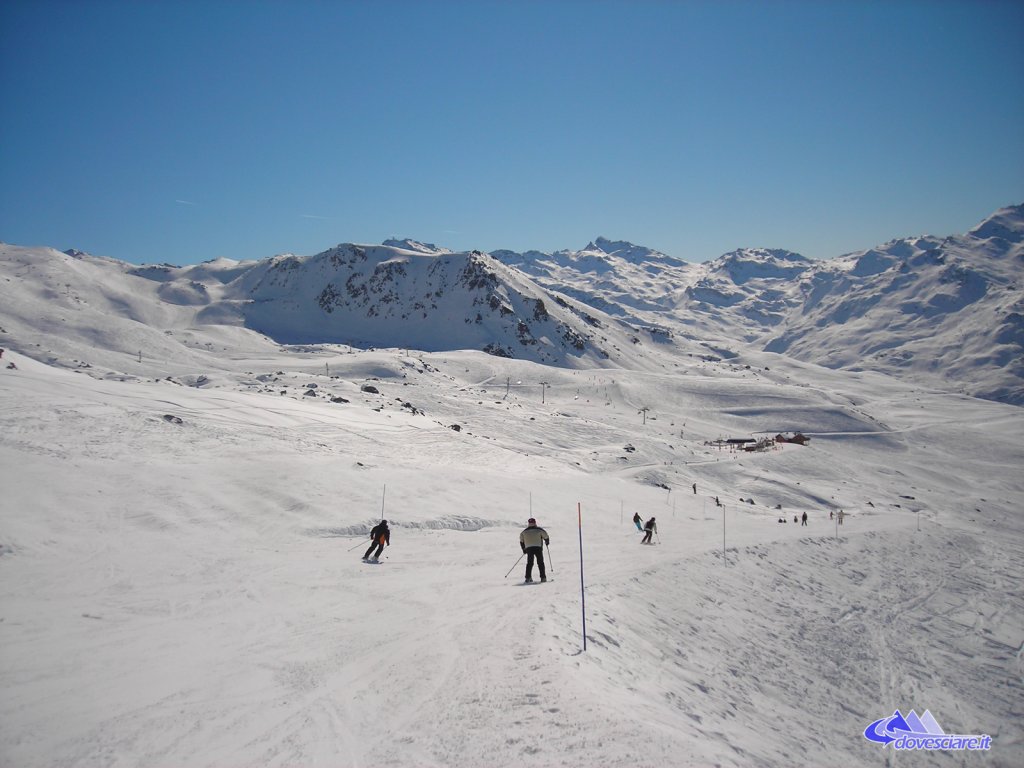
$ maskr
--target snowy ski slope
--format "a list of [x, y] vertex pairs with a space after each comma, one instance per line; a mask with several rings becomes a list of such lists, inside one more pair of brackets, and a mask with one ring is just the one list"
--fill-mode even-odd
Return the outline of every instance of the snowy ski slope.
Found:
[[[994, 744], [987, 755], [901, 754], [894, 764], [1015, 766], [1023, 762], [1024, 529], [1020, 408], [911, 387], [880, 375], [840, 373], [766, 354], [718, 364], [684, 356], [666, 360], [665, 372], [571, 371], [466, 352], [432, 354], [266, 346], [244, 355], [198, 353], [193, 363], [132, 362], [129, 374], [92, 376], [6, 351], [0, 364], [0, 762], [10, 766], [873, 766], [892, 763], [891, 751], [863, 738], [865, 726], [897, 709], [929, 709], [948, 732], [989, 734]], [[517, 536], [531, 513], [551, 533], [551, 583], [524, 590]], [[714, 448], [707, 441], [797, 429], [812, 437], [810, 445], [749, 454]], [[392, 524], [392, 545], [378, 567], [360, 563], [368, 531], [383, 512]], [[640, 547], [632, 512], [659, 519], [659, 546]], [[582, 512], [588, 650], [582, 652], [578, 505]], [[841, 529], [828, 513], [841, 508], [848, 514]], [[791, 523], [804, 510], [811, 516], [807, 528]]]

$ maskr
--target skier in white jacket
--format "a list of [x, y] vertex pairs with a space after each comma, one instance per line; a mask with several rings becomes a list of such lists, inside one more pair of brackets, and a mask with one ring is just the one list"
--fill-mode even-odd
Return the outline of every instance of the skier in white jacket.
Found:
[[527, 555], [525, 582], [532, 583], [532, 572], [535, 558], [538, 568], [541, 582], [546, 582], [546, 573], [543, 552], [543, 546], [549, 543], [549, 537], [546, 531], [537, 525], [535, 518], [529, 518], [527, 527], [520, 533], [520, 543], [522, 551]]

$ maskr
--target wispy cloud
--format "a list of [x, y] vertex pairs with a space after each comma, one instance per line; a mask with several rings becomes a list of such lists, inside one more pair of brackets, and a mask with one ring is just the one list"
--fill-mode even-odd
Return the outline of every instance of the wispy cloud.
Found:
[[176, 199], [175, 202], [182, 205], [194, 206], [198, 205], [197, 203], [190, 201], [178, 199]]
[[301, 219], [302, 218], [320, 220], [327, 220], [327, 217], [317, 215], [307, 214], [300, 214]]

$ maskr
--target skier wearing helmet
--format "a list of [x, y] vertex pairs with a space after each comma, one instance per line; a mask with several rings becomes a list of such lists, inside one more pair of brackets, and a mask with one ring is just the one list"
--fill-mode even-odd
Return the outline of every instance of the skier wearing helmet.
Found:
[[543, 545], [549, 543], [549, 537], [546, 531], [537, 525], [535, 518], [529, 518], [527, 527], [520, 533], [520, 543], [522, 551], [527, 555], [527, 561], [525, 577], [525, 583], [533, 583], [532, 573], [535, 559], [537, 564], [541, 582], [547, 582], [543, 550]]

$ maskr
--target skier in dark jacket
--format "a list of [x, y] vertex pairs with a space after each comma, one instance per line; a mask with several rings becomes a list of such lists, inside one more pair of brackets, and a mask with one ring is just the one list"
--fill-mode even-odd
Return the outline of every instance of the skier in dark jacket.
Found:
[[655, 520], [655, 517], [651, 517], [646, 523], [644, 527], [645, 535], [642, 541], [643, 544], [653, 544], [652, 540], [652, 535], [657, 532], [657, 528]]
[[638, 512], [633, 515], [633, 522], [639, 532], [643, 532], [643, 527], [642, 520]]
[[525, 582], [532, 583], [532, 572], [535, 559], [538, 567], [541, 582], [547, 582], [543, 550], [543, 545], [549, 543], [549, 537], [546, 531], [537, 525], [535, 518], [529, 518], [528, 527], [520, 533], [520, 543], [522, 551], [527, 555], [527, 561], [525, 577]]
[[[370, 531], [371, 544], [362, 558], [365, 561], [377, 562], [385, 545], [390, 546], [390, 531], [386, 518]], [[376, 552], [372, 551], [376, 548]], [[371, 551], [373, 554], [371, 558]]]

